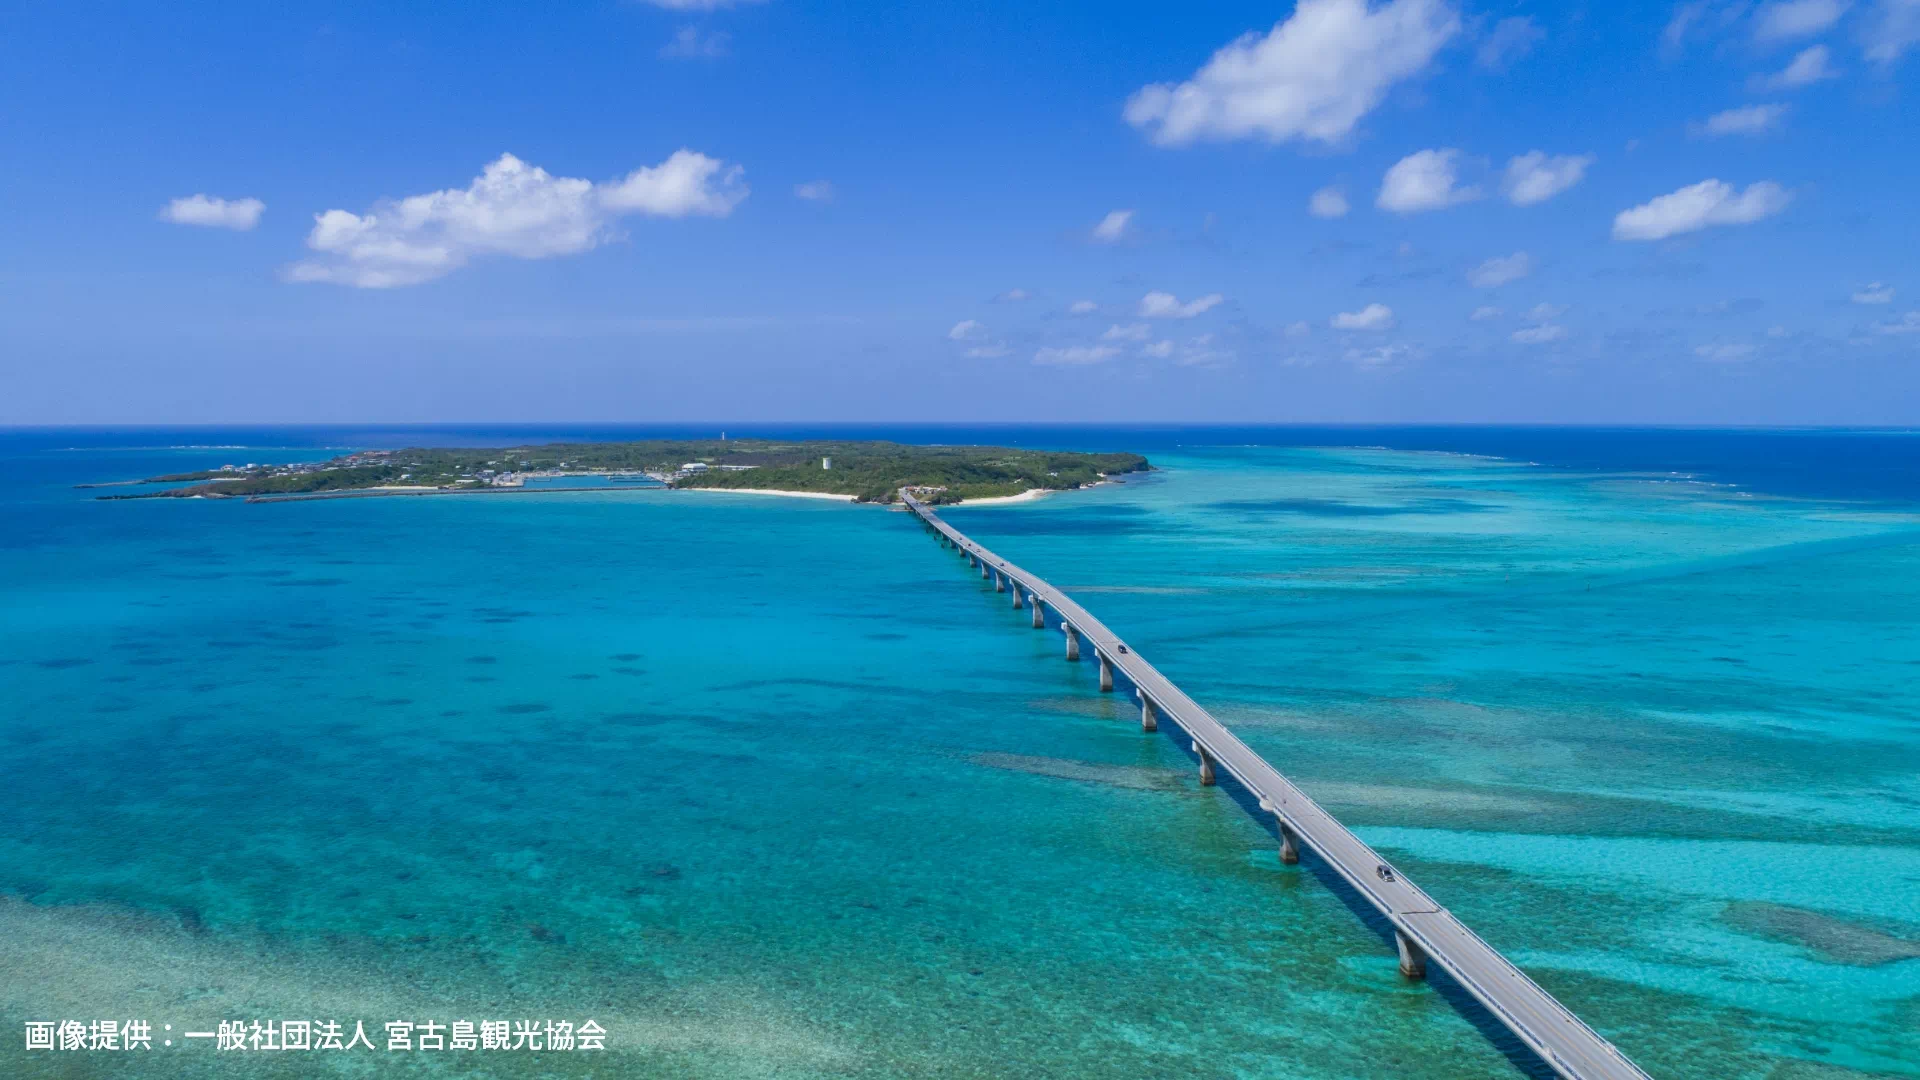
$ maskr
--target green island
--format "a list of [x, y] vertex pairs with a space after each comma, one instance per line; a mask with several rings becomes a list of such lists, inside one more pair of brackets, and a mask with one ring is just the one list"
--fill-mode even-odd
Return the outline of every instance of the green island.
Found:
[[1151, 469], [1146, 457], [1129, 453], [1083, 453], [982, 446], [922, 446], [879, 441], [790, 441], [751, 439], [567, 443], [487, 448], [412, 448], [358, 452], [324, 461], [274, 465], [246, 465], [152, 477], [142, 482], [183, 485], [158, 491], [100, 496], [107, 499], [180, 497], [253, 498], [510, 490], [527, 490], [527, 480], [560, 477], [607, 477], [609, 484], [653, 481], [674, 488], [734, 488], [846, 496], [862, 502], [893, 503], [900, 488], [916, 488], [926, 501], [938, 504], [1089, 486], [1111, 476]]

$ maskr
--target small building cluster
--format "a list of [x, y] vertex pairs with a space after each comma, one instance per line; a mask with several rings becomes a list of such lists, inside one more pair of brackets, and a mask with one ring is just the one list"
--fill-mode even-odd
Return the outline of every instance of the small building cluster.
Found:
[[678, 469], [663, 475], [655, 474], [655, 478], [668, 482], [706, 474], [713, 471], [732, 472], [748, 471], [759, 467], [754, 465], [711, 465], [706, 462], [689, 462], [681, 465]]

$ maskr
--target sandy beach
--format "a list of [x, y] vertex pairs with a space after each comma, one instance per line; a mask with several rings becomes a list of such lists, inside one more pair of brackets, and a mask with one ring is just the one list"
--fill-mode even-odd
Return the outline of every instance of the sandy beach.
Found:
[[675, 488], [678, 491], [688, 491], [780, 496], [852, 502], [857, 500], [855, 495], [762, 489], [701, 487]]
[[972, 499], [963, 499], [956, 505], [975, 506], [1014, 503], [1032, 501], [1055, 493], [1055, 489], [1032, 488], [1015, 495]]

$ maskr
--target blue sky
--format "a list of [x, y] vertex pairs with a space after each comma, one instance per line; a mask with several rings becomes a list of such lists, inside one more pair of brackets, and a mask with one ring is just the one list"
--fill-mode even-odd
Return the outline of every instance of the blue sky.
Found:
[[1473, 5], [1439, 0], [1247, 2], [886, 4], [851, 0], [602, 0], [549, 4], [105, 4], [13, 3], [0, 45], [0, 127], [13, 163], [0, 177], [10, 215], [0, 260], [0, 423], [661, 420], [1462, 421], [1901, 424], [1920, 421], [1920, 271], [1916, 271], [1920, 0]]

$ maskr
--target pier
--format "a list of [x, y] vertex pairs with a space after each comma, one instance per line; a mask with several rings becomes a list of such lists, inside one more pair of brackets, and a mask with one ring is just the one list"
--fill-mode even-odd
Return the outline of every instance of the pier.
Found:
[[1648, 1075], [1300, 790], [1077, 603], [1039, 577], [1009, 563], [943, 521], [928, 505], [902, 491], [903, 504], [933, 533], [994, 582], [996, 592], [1010, 592], [1012, 608], [1030, 607], [1032, 628], [1045, 628], [1049, 615], [1066, 636], [1066, 657], [1078, 660], [1083, 648], [1092, 650], [1099, 664], [1100, 691], [1112, 691], [1116, 672], [1133, 685], [1144, 731], [1156, 731], [1163, 720], [1180, 728], [1198, 758], [1201, 784], [1211, 785], [1228, 776], [1257, 799], [1260, 810], [1275, 820], [1282, 864], [1295, 864], [1308, 852], [1347, 883], [1391, 925], [1402, 975], [1422, 979], [1430, 962], [1443, 970], [1547, 1066], [1566, 1080], [1650, 1080]]

